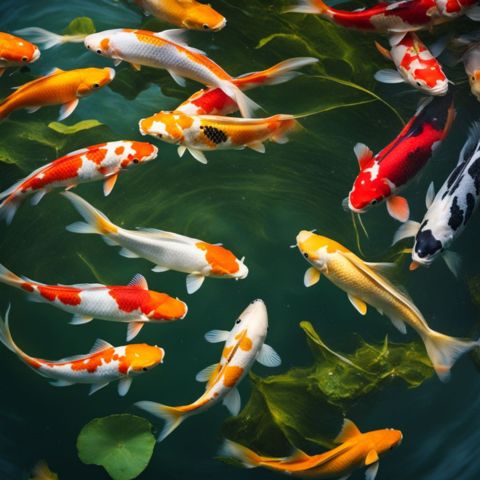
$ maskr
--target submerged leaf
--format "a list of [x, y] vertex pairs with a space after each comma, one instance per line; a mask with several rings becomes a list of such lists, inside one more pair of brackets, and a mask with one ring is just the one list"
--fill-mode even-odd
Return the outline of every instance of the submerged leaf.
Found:
[[96, 120], [92, 119], [93, 120], [87, 120], [81, 121], [73, 125], [69, 126], [59, 122], [52, 122], [47, 126], [51, 129], [55, 131], [66, 135], [70, 135], [81, 131], [90, 129], [99, 126], [103, 125], [102, 123]]
[[151, 432], [152, 426], [148, 421], [140, 417], [128, 414], [120, 414], [92, 420], [81, 431], [77, 440], [77, 447], [79, 458], [83, 463], [103, 466], [113, 480], [129, 480], [137, 477], [147, 466], [153, 453], [155, 438]]
[[95, 26], [91, 18], [87, 17], [78, 17], [73, 19], [65, 29], [63, 33], [66, 35], [88, 35], [96, 32]]

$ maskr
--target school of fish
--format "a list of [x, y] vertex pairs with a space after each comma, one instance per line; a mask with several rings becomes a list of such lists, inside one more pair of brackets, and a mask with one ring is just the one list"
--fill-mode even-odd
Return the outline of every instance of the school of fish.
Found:
[[[463, 63], [471, 93], [480, 102], [480, 32], [443, 37], [430, 46], [422, 40], [423, 32], [463, 16], [480, 22], [480, 6], [476, 0], [401, 0], [352, 11], [336, 9], [321, 0], [295, 0], [283, 13], [311, 14], [338, 27], [384, 36], [372, 45], [393, 68], [380, 69], [375, 75], [376, 81], [392, 85], [403, 83], [426, 96], [400, 133], [376, 154], [363, 143], [352, 145], [360, 170], [342, 207], [356, 216], [385, 201], [389, 216], [402, 223], [394, 235], [393, 244], [414, 237], [409, 270], [430, 266], [440, 256], [456, 276], [461, 275], [461, 256], [449, 249], [476, 211], [480, 196], [480, 120], [472, 125], [458, 161], [436, 195], [432, 182], [426, 193], [426, 212], [421, 222], [411, 221], [409, 199], [398, 194], [425, 170], [448, 135], [456, 118], [455, 90], [443, 67]], [[0, 31], [0, 75], [36, 63], [44, 50], [68, 43], [82, 43], [87, 50], [111, 60], [114, 67], [64, 70], [56, 68], [20, 86], [0, 102], [0, 123], [23, 109], [32, 114], [44, 107], [60, 106], [59, 122], [73, 114], [81, 99], [115, 82], [116, 66], [126, 61], [140, 76], [142, 67], [166, 71], [182, 89], [189, 79], [204, 86], [173, 109], [158, 111], [138, 120], [139, 134], [175, 146], [181, 158], [187, 151], [198, 163], [207, 164], [206, 152], [250, 149], [264, 154], [266, 141], [284, 145], [302, 128], [296, 115], [282, 113], [254, 116], [261, 107], [244, 92], [287, 82], [301, 75], [299, 69], [314, 66], [320, 60], [309, 56], [285, 59], [267, 69], [233, 77], [204, 52], [187, 44], [187, 29], [215, 33], [227, 27], [227, 19], [213, 7], [194, 0], [136, 0], [134, 8], [179, 28], [159, 32], [123, 27], [88, 34], [62, 35], [34, 26], [10, 33]], [[71, 189], [83, 184], [102, 180], [104, 196], [110, 195], [121, 173], [156, 159], [162, 151], [150, 142], [104, 139], [103, 143], [87, 146], [50, 160], [0, 193], [0, 218], [11, 224], [20, 205], [28, 195], [35, 206], [48, 193], [59, 190], [83, 219], [66, 227], [70, 233], [100, 235], [109, 246], [118, 246], [121, 257], [147, 260], [157, 273], [171, 271], [185, 274], [188, 295], [197, 292], [207, 278], [243, 280], [250, 274], [244, 258], [221, 244], [155, 228], [126, 228], [119, 219], [116, 223]], [[399, 267], [396, 263], [367, 262], [339, 242], [313, 230], [301, 230], [296, 237], [295, 246], [309, 265], [303, 279], [305, 287], [313, 287], [324, 277], [346, 294], [356, 312], [365, 317], [369, 306], [386, 316], [403, 335], [410, 326], [420, 337], [439, 380], [447, 381], [456, 362], [466, 353], [480, 346], [480, 339], [461, 339], [435, 331], [405, 289], [392, 278]], [[15, 273], [0, 263], [0, 283], [23, 291], [31, 301], [50, 304], [71, 315], [70, 325], [82, 325], [96, 319], [127, 324], [127, 343], [133, 340], [146, 324], [175, 322], [191, 315], [185, 302], [166, 293], [150, 290], [145, 276], [137, 273], [127, 285], [106, 285], [98, 283], [46, 284]], [[197, 373], [196, 380], [207, 384], [202, 394], [190, 404], [170, 406], [147, 400], [134, 405], [165, 422], [157, 441], [163, 441], [188, 418], [222, 403], [233, 416], [242, 410], [238, 386], [256, 362], [273, 369], [283, 364], [279, 354], [266, 343], [269, 321], [266, 302], [256, 298], [236, 318], [230, 331], [213, 329], [204, 336], [208, 343], [224, 343], [219, 361]], [[286, 457], [268, 457], [227, 439], [219, 452], [248, 468], [261, 468], [296, 477], [345, 480], [358, 469], [365, 469], [366, 480], [375, 480], [382, 456], [402, 443], [403, 433], [393, 428], [363, 432], [346, 418], [330, 450], [313, 455], [296, 448]], [[0, 342], [31, 369], [59, 387], [88, 383], [91, 394], [116, 381], [119, 395], [127, 395], [134, 377], [164, 363], [165, 349], [143, 343], [115, 346], [97, 338], [89, 353], [51, 361], [29, 355], [18, 346], [10, 332], [10, 305], [4, 318], [0, 318]], [[43, 462], [33, 472], [40, 478], [55, 476]], [[234, 250], [243, 250], [239, 241]]]

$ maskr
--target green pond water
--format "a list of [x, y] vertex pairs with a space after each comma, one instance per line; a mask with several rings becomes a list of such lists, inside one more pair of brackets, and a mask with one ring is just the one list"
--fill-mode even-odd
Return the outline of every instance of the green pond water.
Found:
[[[278, 14], [285, 2], [248, 0], [242, 2], [215, 0], [213, 6], [228, 18], [227, 28], [216, 34], [192, 32], [189, 39], [233, 75], [259, 70], [292, 56], [316, 56], [320, 64], [304, 69], [305, 75], [285, 84], [251, 91], [250, 96], [264, 107], [265, 114], [318, 112], [301, 120], [304, 128], [287, 145], [268, 144], [264, 155], [248, 150], [210, 153], [207, 167], [186, 156], [179, 158], [173, 145], [159, 144], [158, 159], [121, 176], [112, 194], [104, 199], [100, 183], [82, 185], [75, 191], [106, 213], [115, 223], [128, 227], [155, 227], [226, 245], [245, 259], [251, 274], [240, 282], [209, 279], [192, 297], [186, 293], [184, 273], [153, 274], [149, 262], [123, 258], [97, 236], [82, 236], [67, 232], [65, 226], [80, 219], [67, 201], [56, 193], [48, 194], [36, 208], [25, 202], [10, 226], [0, 225], [0, 261], [15, 272], [45, 283], [87, 283], [126, 284], [136, 272], [146, 275], [151, 290], [163, 291], [187, 301], [190, 312], [185, 320], [167, 325], [145, 326], [137, 341], [161, 345], [167, 351], [164, 364], [135, 380], [127, 397], [119, 398], [114, 384], [89, 397], [86, 385], [55, 389], [2, 346], [0, 353], [2, 380], [0, 399], [0, 479], [24, 479], [37, 460], [45, 459], [62, 480], [110, 478], [101, 467], [84, 465], [77, 456], [76, 439], [81, 428], [93, 418], [126, 412], [144, 416], [132, 403], [148, 399], [171, 405], [187, 404], [201, 396], [203, 387], [193, 379], [198, 370], [219, 360], [221, 346], [206, 343], [202, 334], [212, 329], [230, 329], [234, 320], [253, 298], [262, 298], [268, 307], [270, 327], [267, 340], [282, 356], [282, 366], [271, 370], [256, 364], [252, 370], [259, 376], [283, 373], [294, 367], [310, 367], [313, 361], [299, 322], [308, 320], [328, 346], [341, 352], [353, 352], [361, 339], [380, 345], [387, 334], [394, 343], [420, 340], [411, 329], [405, 338], [372, 308], [364, 318], [355, 312], [345, 295], [325, 279], [308, 291], [302, 284], [307, 263], [292, 246], [300, 229], [314, 229], [359, 252], [351, 217], [340, 206], [359, 170], [352, 148], [360, 140], [377, 152], [390, 141], [413, 114], [421, 95], [407, 87], [376, 85], [372, 73], [388, 66], [372, 45], [377, 36], [342, 30], [312, 16]], [[415, 389], [400, 381], [390, 381], [348, 405], [344, 413], [364, 431], [392, 427], [404, 431], [403, 445], [382, 458], [378, 479], [472, 480], [480, 477], [480, 374], [469, 354], [458, 362], [447, 385], [432, 376]], [[46, 127], [57, 118], [57, 107], [43, 109], [32, 115], [18, 111], [0, 127], [0, 191], [42, 164], [80, 147], [111, 140], [140, 139], [138, 120], [160, 110], [172, 109], [200, 87], [190, 81], [184, 90], [176, 85], [166, 72], [144, 69], [139, 73], [122, 64], [112, 85], [83, 100], [66, 125], [93, 118], [106, 125], [67, 138]], [[479, 273], [478, 240], [480, 216], [475, 217], [453, 247], [464, 259], [462, 274], [457, 281], [440, 260], [429, 269], [409, 273], [404, 264], [402, 280], [432, 327], [450, 335], [472, 337], [479, 331], [479, 314], [472, 288]], [[214, 459], [223, 439], [222, 426], [229, 413], [220, 405], [203, 414], [189, 419], [165, 441], [157, 445], [149, 465], [139, 478], [143, 480], [283, 478], [264, 470], [245, 470]], [[28, 302], [23, 292], [1, 285], [0, 311], [12, 303], [11, 324], [15, 340], [28, 354], [51, 360], [87, 352], [97, 337], [119, 346], [125, 343], [125, 325], [97, 320], [85, 326], [68, 326], [70, 316], [50, 306]], [[36, 25], [59, 33], [78, 15], [92, 18], [98, 31], [121, 27], [161, 30], [171, 27], [143, 16], [134, 6], [111, 0], [1, 0], [0, 32]], [[462, 66], [446, 70], [456, 85], [458, 117], [447, 140], [421, 175], [405, 190], [415, 220], [424, 216], [424, 194], [432, 178], [438, 187], [454, 167], [471, 123], [479, 118], [480, 106], [470, 94]], [[29, 71], [1, 77], [0, 97], [8, 95], [11, 88], [57, 67], [113, 66], [109, 60], [95, 56], [78, 43], [45, 51]], [[393, 256], [389, 246], [397, 224], [381, 205], [363, 217], [370, 238], [358, 234], [364, 259], [380, 262]], [[476, 25], [464, 20], [440, 28], [437, 33], [471, 31]], [[247, 403], [253, 385], [247, 377], [240, 386], [243, 404]], [[323, 403], [303, 413], [322, 418]], [[320, 452], [323, 448], [310, 443], [308, 452]], [[344, 6], [350, 9], [362, 6], [358, 1]], [[360, 470], [351, 477], [356, 480], [364, 477]], [[149, 418], [158, 430], [162, 422]]]

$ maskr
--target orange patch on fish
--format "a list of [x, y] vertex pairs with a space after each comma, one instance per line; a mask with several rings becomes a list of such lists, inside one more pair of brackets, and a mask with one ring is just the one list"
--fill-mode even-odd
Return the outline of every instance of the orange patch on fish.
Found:
[[115, 353], [115, 349], [111, 347], [94, 354], [84, 359], [71, 362], [71, 369], [74, 371], [80, 371], [85, 370], [91, 373], [95, 373], [98, 368], [103, 364], [107, 364], [113, 361], [119, 360], [119, 356]]
[[221, 246], [211, 244], [203, 242], [197, 242], [196, 247], [206, 252], [206, 259], [212, 269], [212, 274], [219, 275], [232, 274], [239, 271], [239, 266], [236, 258], [233, 253]]
[[225, 386], [230, 388], [236, 385], [241, 377], [244, 371], [245, 370], [241, 367], [235, 366], [226, 366], [224, 372], [223, 377], [223, 381]]
[[47, 300], [52, 302], [56, 300], [66, 305], [70, 305], [75, 306], [80, 304], [81, 302], [80, 294], [81, 290], [77, 288], [72, 287], [50, 286], [38, 285], [39, 294]]
[[244, 336], [241, 340], [239, 344], [240, 349], [245, 350], [243, 351], [248, 351], [252, 349], [253, 343], [251, 339], [246, 336]]
[[116, 148], [115, 151], [116, 154], [119, 155], [123, 154], [123, 153], [125, 149], [125, 147], [121, 146], [120, 146]]
[[88, 151], [86, 154], [87, 159], [93, 162], [98, 165], [99, 165], [103, 162], [107, 155], [108, 151], [105, 147], [105, 143], [93, 149]]
[[228, 359], [234, 347], [232, 346], [228, 347], [225, 347], [222, 353], [222, 356], [227, 359]]
[[26, 291], [31, 292], [35, 291], [34, 290], [33, 286], [30, 284], [26, 282], [25, 282], [21, 284], [21, 288]]
[[100, 45], [101, 49], [105, 51], [106, 50], [108, 50], [110, 43], [110, 39], [107, 37], [106, 37], [101, 40]]

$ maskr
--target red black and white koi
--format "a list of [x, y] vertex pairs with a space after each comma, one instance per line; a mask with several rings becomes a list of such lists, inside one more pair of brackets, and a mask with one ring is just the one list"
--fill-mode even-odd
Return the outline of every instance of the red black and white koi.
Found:
[[88, 323], [95, 318], [103, 320], [128, 323], [127, 336], [127, 341], [132, 341], [146, 323], [164, 323], [185, 318], [189, 308], [185, 303], [166, 294], [149, 290], [147, 280], [140, 274], [135, 275], [127, 286], [107, 286], [100, 284], [48, 285], [23, 277], [18, 276], [0, 264], [0, 282], [13, 287], [21, 289], [29, 294], [30, 300], [42, 303], [48, 303], [64, 311], [74, 315], [71, 324], [76, 325]]
[[157, 157], [158, 149], [150, 143], [133, 141], [117, 141], [92, 146], [72, 152], [41, 167], [0, 194], [0, 199], [4, 199], [0, 206], [0, 218], [5, 218], [6, 222], [10, 223], [24, 198], [29, 195], [33, 195], [32, 204], [37, 205], [46, 193], [58, 188], [69, 190], [83, 183], [104, 180], [104, 194], [109, 196], [121, 172], [135, 165], [147, 162]]
[[337, 25], [353, 29], [381, 33], [404, 33], [424, 29], [428, 29], [435, 25], [449, 21], [460, 16], [465, 15], [474, 20], [480, 19], [480, 8], [476, 0], [404, 0], [391, 3], [383, 1], [372, 7], [350, 12], [329, 7], [323, 0], [298, 0], [297, 5], [286, 10], [288, 12], [295, 12], [316, 14]]
[[388, 213], [398, 221], [405, 222], [409, 217], [409, 207], [406, 199], [398, 195], [398, 192], [414, 178], [426, 164], [447, 135], [455, 117], [455, 111], [453, 103], [453, 95], [450, 91], [445, 97], [431, 97], [422, 103], [416, 113], [396, 138], [392, 142], [376, 155], [364, 144], [357, 144], [354, 150], [360, 166], [360, 171], [347, 198], [343, 202], [344, 207], [356, 213], [363, 213], [369, 208], [386, 200]]
[[213, 330], [205, 335], [206, 340], [211, 343], [225, 342], [220, 362], [205, 368], [197, 374], [196, 380], [207, 384], [204, 394], [191, 404], [177, 407], [172, 407], [149, 401], [138, 401], [135, 405], [151, 414], [164, 419], [166, 423], [157, 440], [162, 441], [171, 433], [188, 417], [202, 413], [221, 401], [233, 416], [240, 412], [241, 400], [237, 387], [256, 361], [267, 367], [278, 367], [281, 363], [281, 359], [274, 349], [264, 343], [268, 328], [268, 316], [266, 306], [262, 300], [256, 299], [239, 316], [230, 332], [221, 330]]
[[399, 40], [399, 35], [390, 36], [390, 50], [385, 49], [377, 41], [376, 45], [378, 50], [388, 59], [394, 62], [397, 70], [385, 69], [378, 71], [375, 75], [375, 79], [380, 82], [387, 83], [401, 83], [405, 82], [417, 89], [429, 95], [446, 95], [448, 88], [448, 80], [440, 64], [436, 58], [443, 50], [442, 45], [434, 52], [429, 50], [415, 33], [409, 32]]
[[185, 31], [180, 29], [160, 32], [126, 29], [115, 29], [89, 35], [85, 39], [85, 46], [93, 52], [114, 59], [117, 66], [121, 61], [126, 61], [138, 69], [142, 66], [147, 66], [155, 68], [166, 69], [179, 86], [185, 86], [185, 78], [191, 79], [210, 87], [218, 87], [238, 104], [240, 111], [244, 117], [251, 117], [251, 112], [259, 106], [248, 98], [235, 83], [234, 78], [213, 61], [203, 52], [187, 45], [184, 38]]
[[0, 318], [0, 341], [38, 374], [52, 380], [51, 384], [58, 387], [63, 387], [78, 384], [91, 384], [90, 395], [114, 381], [118, 381], [118, 393], [122, 396], [127, 395], [134, 376], [141, 374], [163, 363], [165, 353], [164, 349], [157, 346], [152, 346], [145, 344], [131, 344], [124, 346], [115, 347], [105, 341], [98, 339], [88, 354], [71, 357], [56, 361], [46, 360], [29, 356], [18, 347], [12, 337], [9, 327], [9, 310], [4, 320]]
[[155, 264], [153, 272], [164, 272], [170, 270], [182, 272], [188, 274], [186, 281], [188, 293], [193, 293], [200, 288], [206, 277], [219, 278], [244, 279], [248, 274], [248, 268], [244, 263], [244, 259], [239, 259], [229, 250], [218, 244], [214, 245], [203, 241], [174, 233], [155, 229], [149, 229], [127, 230], [112, 223], [106, 216], [80, 197], [71, 192], [63, 193], [87, 222], [78, 222], [68, 226], [67, 230], [77, 233], [102, 235], [107, 244], [122, 247], [119, 254], [128, 258], [143, 258]]
[[480, 122], [472, 126], [469, 137], [461, 152], [458, 163], [436, 195], [435, 196], [433, 182], [427, 191], [426, 200], [427, 211], [421, 223], [410, 221], [401, 226], [394, 236], [394, 243], [409, 237], [416, 237], [412, 253], [412, 262], [409, 269], [413, 270], [420, 266], [429, 266], [441, 255], [450, 269], [457, 276], [459, 272], [460, 262], [459, 256], [449, 250], [450, 246], [462, 232], [477, 207], [480, 194]]

